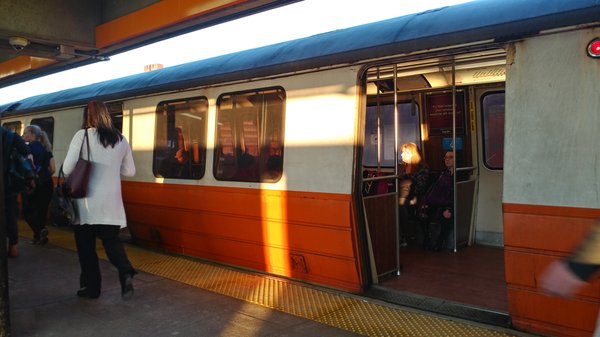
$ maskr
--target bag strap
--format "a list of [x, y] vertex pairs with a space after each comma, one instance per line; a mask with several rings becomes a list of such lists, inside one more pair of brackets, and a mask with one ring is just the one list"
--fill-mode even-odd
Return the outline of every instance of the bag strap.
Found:
[[79, 158], [82, 158], [83, 147], [84, 143], [87, 145], [87, 159], [89, 162], [90, 158], [90, 146], [89, 144], [88, 131], [86, 127], [85, 132], [84, 139], [83, 139], [81, 147], [80, 146]]
[[61, 185], [61, 180], [63, 181], [65, 180], [65, 176], [63, 170], [63, 165], [61, 164], [58, 175], [57, 180], [57, 187]]

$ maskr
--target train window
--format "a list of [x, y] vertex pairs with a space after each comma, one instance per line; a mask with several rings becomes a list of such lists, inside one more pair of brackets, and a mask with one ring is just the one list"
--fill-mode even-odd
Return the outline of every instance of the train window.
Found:
[[217, 105], [217, 123], [214, 165], [213, 170], [216, 179], [223, 180], [257, 182], [274, 182], [279, 180], [282, 174], [283, 168], [284, 111], [285, 93], [282, 88], [275, 88], [248, 92], [232, 93], [224, 94], [219, 97]]
[[[110, 102], [105, 104], [110, 115], [114, 127], [122, 133], [123, 115], [122, 109], [123, 105], [122, 102]], [[87, 107], [88, 106], [84, 107], [82, 123], [82, 128], [84, 128], [86, 123]]]
[[123, 116], [122, 108], [123, 106], [122, 102], [111, 102], [106, 104], [109, 112], [111, 116], [112, 121], [115, 128], [122, 132]]
[[[365, 134], [366, 138], [363, 153], [363, 166], [368, 167], [377, 167], [378, 140], [377, 139], [377, 111], [379, 108], [380, 122], [380, 127], [382, 139], [381, 144], [381, 167], [394, 167], [394, 136], [393, 132], [394, 128], [394, 108], [393, 104], [378, 105], [368, 106], [366, 113]], [[407, 102], [398, 104], [399, 119], [398, 132], [399, 146], [404, 143], [411, 142], [416, 143], [421, 149], [420, 134], [419, 111], [418, 105]]]
[[13, 122], [7, 122], [1, 125], [4, 127], [20, 135], [22, 134], [22, 124], [20, 121], [17, 121]]
[[54, 118], [52, 117], [45, 117], [41, 118], [36, 118], [31, 120], [31, 124], [39, 126], [47, 135], [51, 144], [54, 144], [53, 140], [54, 126]]
[[505, 105], [505, 94], [502, 90], [501, 92], [489, 92], [483, 95], [481, 99], [482, 115], [482, 119], [483, 157], [485, 166], [491, 169], [503, 170], [504, 135]]
[[158, 177], [180, 179], [199, 179], [203, 177], [205, 172], [206, 146], [206, 122], [208, 107], [208, 100], [204, 97], [186, 99], [161, 102], [157, 105], [156, 116], [156, 122], [155, 145], [153, 155], [153, 174]]

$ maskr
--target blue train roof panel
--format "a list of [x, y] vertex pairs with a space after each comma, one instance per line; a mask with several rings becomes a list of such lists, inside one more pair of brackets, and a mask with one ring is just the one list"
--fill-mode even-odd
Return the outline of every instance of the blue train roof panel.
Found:
[[338, 64], [346, 64], [369, 58], [374, 58], [473, 42], [490, 40], [503, 41], [534, 34], [542, 30], [600, 21], [600, 0], [478, 0], [468, 3], [442, 8], [321, 34], [309, 37], [207, 59], [80, 87], [23, 99], [0, 107], [0, 114], [9, 115], [64, 106], [83, 104], [93, 98], [107, 100], [151, 93], [157, 90], [174, 90], [183, 88], [278, 74]]

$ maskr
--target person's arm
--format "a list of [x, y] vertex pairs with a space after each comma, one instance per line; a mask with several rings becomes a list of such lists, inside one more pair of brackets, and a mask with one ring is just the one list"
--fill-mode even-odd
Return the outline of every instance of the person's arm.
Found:
[[51, 176], [52, 175], [56, 172], [56, 165], [54, 157], [52, 156], [49, 161], [48, 170]]
[[130, 177], [135, 175], [136, 171], [135, 165], [134, 162], [132, 155], [132, 151], [130, 146], [125, 138], [123, 138], [122, 142], [124, 142], [127, 149], [126, 155], [123, 158], [121, 165], [120, 171], [121, 175]]
[[34, 159], [31, 157], [31, 151], [30, 149], [25, 142], [22, 137], [15, 133], [13, 141], [13, 145], [17, 150], [20, 154], [31, 159]]
[[556, 261], [550, 264], [543, 273], [540, 279], [540, 287], [548, 293], [564, 297], [571, 296], [587, 283], [591, 277], [600, 267], [600, 247], [597, 246], [600, 244], [600, 223], [598, 220], [591, 231], [571, 256], [565, 259]]
[[63, 171], [66, 177], [72, 172], [79, 158], [79, 153], [81, 148], [85, 130], [81, 130], [77, 131], [73, 137], [68, 150], [67, 154], [63, 163]]

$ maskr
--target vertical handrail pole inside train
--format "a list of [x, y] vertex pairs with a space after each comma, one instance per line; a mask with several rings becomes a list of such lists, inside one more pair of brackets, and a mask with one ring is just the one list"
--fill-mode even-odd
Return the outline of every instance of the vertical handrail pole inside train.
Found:
[[397, 84], [397, 65], [398, 64], [394, 63], [393, 70], [393, 78], [394, 100], [394, 169], [394, 175], [396, 176], [395, 183], [395, 202], [394, 204], [396, 208], [395, 216], [396, 230], [396, 261], [397, 275], [401, 275], [400, 266], [400, 234], [399, 211], [397, 210], [399, 201], [398, 198], [399, 197], [398, 193], [399, 191], [398, 166], [397, 162], [398, 158], [398, 122], [399, 120]]
[[454, 160], [454, 171], [452, 175], [453, 179], [453, 211], [452, 218], [453, 222], [454, 248], [454, 252], [457, 253], [457, 209], [456, 205], [457, 201], [456, 174], [457, 159], [456, 156], [456, 87], [455, 60], [452, 63], [452, 144], [452, 149]]
[[[376, 95], [376, 102], [377, 124], [377, 174], [379, 174], [381, 170], [381, 141], [380, 108], [380, 92], [379, 88], [377, 88]], [[377, 83], [380, 78], [380, 69], [381, 68], [377, 67]]]

